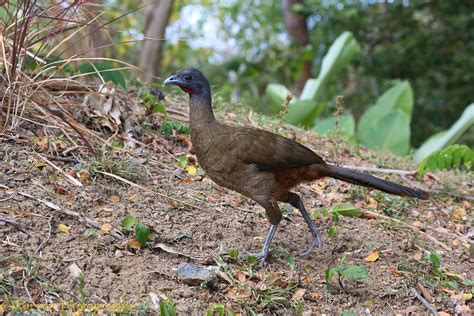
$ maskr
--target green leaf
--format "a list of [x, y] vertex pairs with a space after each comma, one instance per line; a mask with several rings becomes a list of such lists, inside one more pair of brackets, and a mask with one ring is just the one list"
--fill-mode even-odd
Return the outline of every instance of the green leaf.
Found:
[[281, 84], [272, 83], [267, 86], [265, 92], [265, 98], [267, 106], [268, 106], [267, 111], [269, 113], [277, 113], [281, 108], [283, 104], [285, 104], [287, 96], [292, 94], [285, 86]]
[[362, 120], [358, 123], [358, 138], [360, 142], [369, 148], [381, 151], [389, 151], [398, 155], [403, 155], [407, 154], [410, 148], [410, 123], [406, 115], [398, 111], [393, 111], [379, 118], [377, 118], [364, 124]]
[[336, 269], [334, 268], [329, 268], [331, 269], [326, 269], [325, 271], [326, 287], [327, 291], [331, 292], [333, 291], [333, 287], [332, 280], [333, 276], [336, 271]]
[[360, 51], [360, 47], [354, 36], [351, 32], [346, 31], [341, 34], [333, 43], [324, 57], [321, 64], [321, 69], [317, 79], [309, 79], [306, 83], [300, 97], [301, 100], [318, 100], [319, 97], [327, 81], [331, 78], [341, 69], [347, 66], [347, 65]]
[[333, 237], [336, 236], [337, 231], [335, 226], [331, 226], [329, 227], [327, 232], [329, 237]]
[[368, 272], [365, 266], [361, 265], [354, 265], [350, 266], [338, 266], [337, 271], [340, 275], [349, 279], [355, 280], [359, 280], [368, 278]]
[[237, 260], [239, 256], [239, 251], [240, 253], [239, 249], [231, 248], [233, 249], [229, 249], [228, 252], [229, 255], [232, 259]]
[[[324, 119], [318, 120], [312, 129], [322, 136], [326, 136], [327, 135], [336, 133], [336, 121], [335, 117], [329, 117]], [[355, 122], [354, 117], [350, 114], [345, 115], [341, 115], [339, 123], [339, 132], [341, 136], [347, 138], [345, 139], [349, 139], [354, 135], [355, 129]]]
[[159, 306], [160, 308], [160, 316], [176, 316], [175, 308], [174, 306], [174, 302], [171, 300], [165, 300], [161, 301]]
[[322, 103], [317, 104], [315, 100], [298, 100], [300, 101], [291, 102], [288, 108], [288, 111], [285, 117], [285, 121], [289, 123], [294, 125], [299, 126], [309, 127], [313, 125], [315, 120], [321, 113], [324, 109], [324, 104]]
[[343, 312], [339, 315], [342, 316], [357, 316], [357, 315], [356, 313], [348, 312]]
[[455, 144], [448, 147], [442, 150], [434, 152], [419, 163], [418, 168], [418, 172], [420, 176], [423, 176], [426, 170], [435, 171], [444, 169], [455, 168], [457, 169], [463, 166], [468, 170], [471, 170], [474, 165], [474, 151], [465, 145], [459, 145]]
[[442, 149], [451, 144], [455, 143], [462, 135], [465, 132], [474, 124], [474, 103], [472, 103], [464, 110], [461, 116], [448, 130], [437, 133], [433, 135], [425, 141], [415, 153], [414, 156], [414, 161], [419, 162], [434, 152]]
[[142, 247], [146, 246], [146, 245], [150, 231], [148, 227], [140, 223], [137, 223], [135, 227], [135, 232], [136, 238], [139, 242]]
[[[361, 49], [351, 32], [344, 32], [335, 40], [322, 60], [321, 69], [318, 77], [307, 80], [299, 100], [295, 98], [291, 101], [285, 119], [288, 123], [299, 126], [310, 127], [314, 125], [316, 119], [325, 108], [325, 104], [318, 102], [319, 98], [327, 83], [338, 71], [346, 66]], [[267, 96], [270, 100], [275, 98], [279, 101], [271, 101], [282, 105], [285, 99], [288, 89], [281, 85], [271, 85], [268, 91], [269, 93]]]
[[125, 80], [120, 70], [115, 70], [113, 66], [105, 63], [98, 63], [94, 62], [92, 63], [88, 63], [80, 65], [77, 69], [80, 73], [85, 74], [89, 74], [98, 77], [102, 77], [106, 81], [110, 81], [117, 85], [121, 85], [124, 89], [126, 86]]
[[130, 215], [126, 217], [122, 220], [122, 226], [125, 230], [129, 230], [138, 222], [137, 218], [131, 215]]
[[331, 210], [332, 214], [336, 213], [339, 215], [351, 217], [361, 217], [363, 214], [363, 212], [359, 209], [353, 206], [335, 205]]
[[431, 252], [429, 256], [429, 260], [435, 268], [436, 268], [440, 267], [441, 259], [440, 255], [439, 254], [435, 252]]
[[258, 263], [258, 258], [254, 255], [250, 255], [246, 257], [247, 264], [252, 265], [256, 265], [254, 264]]

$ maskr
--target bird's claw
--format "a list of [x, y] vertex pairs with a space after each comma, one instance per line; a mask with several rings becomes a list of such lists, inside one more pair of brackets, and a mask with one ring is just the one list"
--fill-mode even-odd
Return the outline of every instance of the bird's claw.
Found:
[[[323, 244], [319, 230], [315, 224], [311, 223], [312, 224], [308, 224], [308, 226], [311, 232], [312, 237], [310, 247], [305, 252], [301, 253], [300, 252], [300, 257], [305, 257], [311, 254], [316, 246], [317, 244], [318, 250], [318, 255], [320, 251], [323, 245]], [[321, 227], [321, 229], [325, 229], [330, 226], [326, 225], [325, 225]]]

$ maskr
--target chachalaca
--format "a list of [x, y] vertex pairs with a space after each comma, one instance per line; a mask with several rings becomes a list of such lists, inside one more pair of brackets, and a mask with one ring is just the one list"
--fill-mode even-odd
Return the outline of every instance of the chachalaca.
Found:
[[300, 196], [290, 190], [301, 182], [311, 181], [325, 177], [329, 177], [355, 184], [377, 189], [394, 195], [427, 199], [427, 193], [400, 185], [369, 175], [327, 163], [313, 151], [297, 142], [279, 135], [255, 128], [224, 125], [216, 120], [212, 110], [211, 89], [208, 81], [198, 69], [184, 69], [166, 79], [164, 83], [176, 85], [189, 94], [189, 119], [192, 147], [200, 164], [206, 172], [207, 176], [219, 185], [238, 192], [260, 204], [265, 210], [270, 226], [262, 251], [257, 254], [263, 266], [269, 253], [271, 241], [282, 218], [278, 202], [288, 203], [299, 210], [312, 235], [312, 240], [309, 249], [300, 255], [304, 256], [309, 255], [318, 244], [318, 250], [322, 244], [319, 230], [308, 214]]

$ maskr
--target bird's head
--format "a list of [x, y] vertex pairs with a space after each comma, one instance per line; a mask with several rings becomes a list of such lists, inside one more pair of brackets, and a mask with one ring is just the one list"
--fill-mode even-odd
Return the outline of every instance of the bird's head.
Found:
[[210, 86], [208, 81], [200, 71], [196, 69], [190, 68], [188, 69], [184, 69], [177, 72], [165, 80], [163, 84], [167, 85], [171, 84], [179, 86], [182, 90], [191, 95], [210, 95]]

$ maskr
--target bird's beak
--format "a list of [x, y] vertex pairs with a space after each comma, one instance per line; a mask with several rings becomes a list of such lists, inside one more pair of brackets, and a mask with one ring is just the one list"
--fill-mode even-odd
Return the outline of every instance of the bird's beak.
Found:
[[165, 86], [166, 85], [177, 85], [179, 83], [179, 79], [178, 81], [177, 78], [173, 75], [169, 77], [164, 81]]

